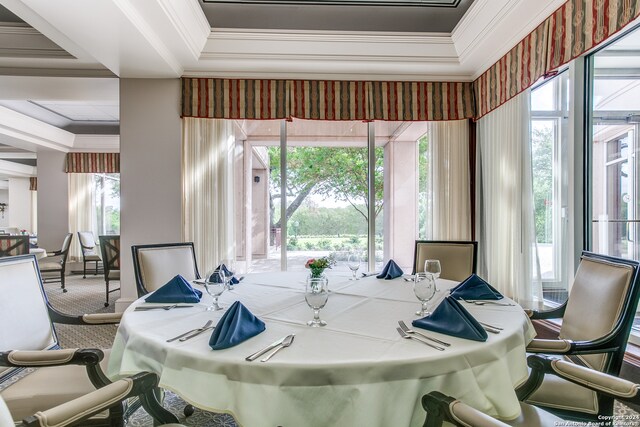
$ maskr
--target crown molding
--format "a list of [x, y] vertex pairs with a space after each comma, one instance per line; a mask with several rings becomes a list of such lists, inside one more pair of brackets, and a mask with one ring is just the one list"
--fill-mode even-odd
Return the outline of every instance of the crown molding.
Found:
[[158, 0], [158, 4], [162, 9], [173, 27], [189, 51], [193, 60], [197, 60], [205, 44], [211, 30], [207, 19], [197, 0], [184, 0], [177, 2], [174, 0]]

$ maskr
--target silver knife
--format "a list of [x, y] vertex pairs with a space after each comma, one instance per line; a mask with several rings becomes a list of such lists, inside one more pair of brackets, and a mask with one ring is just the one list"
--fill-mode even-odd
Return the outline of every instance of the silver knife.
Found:
[[179, 339], [180, 343], [190, 339], [195, 337], [207, 331], [216, 328], [213, 326], [209, 326], [205, 328], [201, 328], [187, 335], [180, 338]]
[[269, 351], [282, 344], [287, 337], [287, 336], [284, 337], [274, 342], [270, 345], [246, 357], [245, 360], [250, 362], [255, 360], [265, 353]]
[[141, 306], [135, 307], [134, 311], [144, 311], [158, 309], [169, 310], [175, 308], [186, 308], [193, 307], [193, 305], [164, 305], [162, 306]]

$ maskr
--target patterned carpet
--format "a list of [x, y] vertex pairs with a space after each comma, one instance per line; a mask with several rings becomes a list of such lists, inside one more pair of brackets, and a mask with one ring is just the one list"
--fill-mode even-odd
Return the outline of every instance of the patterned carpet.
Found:
[[[73, 275], [68, 277], [67, 284], [68, 293], [62, 293], [59, 283], [45, 284], [45, 288], [49, 299], [54, 307], [67, 314], [76, 314], [114, 312], [114, 305], [104, 308], [104, 282], [101, 276], [88, 276], [83, 280], [81, 276]], [[82, 326], [56, 325], [62, 348], [82, 347], [107, 348], [111, 347], [117, 327], [113, 325]], [[233, 417], [227, 414], [217, 414], [196, 409], [195, 413], [186, 419], [182, 412], [186, 404], [183, 400], [171, 392], [167, 392], [164, 401], [165, 407], [174, 413], [179, 418], [180, 422], [188, 426], [209, 427], [238, 427]], [[614, 425], [636, 425], [635, 420], [640, 420], [640, 414], [626, 406], [616, 402]], [[129, 420], [128, 426], [137, 427], [153, 427], [153, 420], [141, 408]], [[110, 298], [114, 302], [119, 296], [119, 292], [113, 292]]]

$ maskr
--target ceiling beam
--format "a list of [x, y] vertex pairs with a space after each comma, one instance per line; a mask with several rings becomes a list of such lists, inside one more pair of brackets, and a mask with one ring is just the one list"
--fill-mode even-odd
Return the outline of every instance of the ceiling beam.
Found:
[[36, 167], [21, 164], [9, 161], [4, 160], [0, 160], [0, 175], [10, 177], [17, 177], [24, 178], [34, 176], [36, 176]]
[[37, 151], [41, 148], [53, 149], [59, 151], [68, 152], [73, 146], [75, 135], [71, 133], [35, 119], [2, 106], [0, 106], [0, 143], [31, 151]]

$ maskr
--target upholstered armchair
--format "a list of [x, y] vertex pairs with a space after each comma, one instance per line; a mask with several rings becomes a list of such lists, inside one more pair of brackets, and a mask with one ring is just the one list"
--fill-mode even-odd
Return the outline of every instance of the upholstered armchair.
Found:
[[[531, 319], [542, 319], [563, 318], [558, 340], [534, 339], [527, 348], [528, 352], [556, 355], [567, 362], [587, 367], [614, 376], [619, 374], [628, 338], [635, 314], [640, 290], [638, 262], [583, 252], [568, 299], [565, 303], [556, 309], [541, 312], [527, 311]], [[610, 416], [613, 412], [613, 398], [609, 395], [584, 387], [561, 376], [550, 376], [535, 390], [529, 385], [518, 390], [519, 396], [528, 402], [564, 418], [583, 421], [597, 421], [599, 415]]]
[[[46, 283], [51, 282], [60, 282], [63, 292], [67, 292], [65, 285], [65, 273], [68, 254], [73, 234], [71, 233], [67, 233], [63, 241], [62, 248], [59, 250], [48, 254], [46, 258], [42, 259], [39, 265], [40, 271], [43, 275], [43, 279]], [[56, 277], [50, 277], [53, 273]]]
[[[0, 346], [0, 383], [7, 382], [8, 386], [3, 389], [0, 395], [5, 401], [15, 420], [20, 420], [39, 411], [45, 411], [70, 400], [87, 394], [110, 383], [103, 370], [108, 362], [109, 350], [87, 349], [61, 349], [53, 322], [77, 325], [112, 324], [120, 322], [121, 313], [91, 314], [69, 316], [59, 312], [50, 305], [43, 287], [35, 257], [31, 254], [8, 258], [0, 258], [0, 298], [4, 308], [0, 312], [0, 324], [7, 325], [3, 330]], [[126, 404], [118, 404], [109, 408], [106, 418], [103, 414], [82, 425], [121, 426], [123, 417], [137, 407]], [[21, 373], [26, 368], [39, 368], [15, 382], [11, 379]]]
[[106, 299], [104, 305], [105, 307], [109, 306], [109, 295], [113, 292], [117, 291], [121, 288], [110, 289], [110, 282], [114, 280], [120, 280], [120, 235], [102, 235], [104, 236], [99, 236], [100, 246], [102, 254], [104, 275], [106, 290]]
[[194, 247], [192, 242], [184, 243], [171, 243], [161, 244], [139, 245], [132, 246], [133, 262], [138, 294], [139, 297], [157, 289], [162, 286], [175, 276], [179, 274], [188, 280], [192, 280], [200, 278], [195, 255]]
[[29, 243], [29, 236], [17, 235], [2, 235], [0, 238], [0, 257], [13, 256], [19, 255], [28, 254], [30, 246]]
[[95, 262], [95, 270], [94, 275], [98, 275], [98, 268], [101, 258], [97, 251], [97, 247], [93, 232], [89, 231], [80, 231], [76, 234], [78, 234], [79, 243], [81, 247], [83, 259], [83, 278], [86, 278], [86, 269], [87, 263], [91, 262]]
[[413, 270], [412, 274], [423, 271], [425, 259], [436, 259], [440, 261], [441, 269], [440, 278], [458, 281], [462, 281], [477, 271], [477, 242], [473, 241], [442, 241], [416, 240], [415, 245]]

